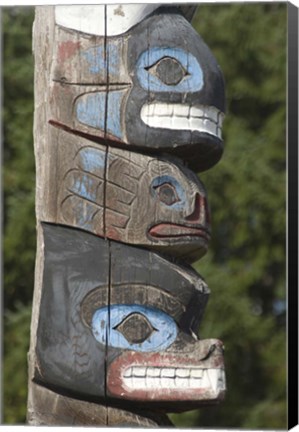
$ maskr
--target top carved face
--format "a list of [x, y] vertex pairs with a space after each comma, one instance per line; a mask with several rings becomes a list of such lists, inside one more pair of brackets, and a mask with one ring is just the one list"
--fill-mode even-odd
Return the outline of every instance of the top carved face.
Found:
[[224, 82], [221, 71], [214, 57], [207, 46], [185, 18], [175, 8], [166, 11], [162, 8], [146, 18], [122, 35], [108, 36], [105, 43], [105, 38], [82, 33], [79, 41], [76, 32], [65, 31], [58, 26], [60, 44], [54, 57], [56, 61], [53, 67], [52, 76], [56, 83], [53, 87], [56, 101], [62, 97], [66, 112], [52, 110], [52, 121], [88, 134], [91, 138], [96, 137], [131, 145], [138, 148], [154, 149], [173, 154], [187, 161], [192, 169], [199, 171], [212, 167], [220, 158], [223, 150], [223, 143], [221, 135], [225, 107]]
[[181, 15], [173, 13], [162, 13], [161, 15], [153, 16], [136, 26], [128, 44], [129, 70], [133, 80], [133, 87], [128, 99], [126, 113], [127, 136], [129, 142], [133, 142], [136, 134], [144, 140], [144, 145], [154, 148], [172, 148], [172, 152], [188, 161], [191, 166], [201, 170], [213, 165], [220, 158], [222, 151], [222, 124], [225, 108], [224, 83], [221, 71], [215, 59], [207, 46], [193, 28]]

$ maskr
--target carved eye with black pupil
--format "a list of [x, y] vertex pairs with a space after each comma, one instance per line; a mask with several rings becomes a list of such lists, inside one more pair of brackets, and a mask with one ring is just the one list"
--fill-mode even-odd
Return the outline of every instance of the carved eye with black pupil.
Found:
[[147, 69], [148, 71], [157, 76], [158, 79], [167, 85], [176, 85], [182, 81], [182, 80], [187, 74], [186, 70], [182, 66], [176, 59], [169, 57], [165, 57], [158, 62], [153, 66]]
[[162, 184], [162, 185], [155, 187], [155, 189], [160, 201], [169, 206], [170, 206], [179, 201], [179, 198], [175, 189], [171, 184], [166, 183]]
[[150, 323], [145, 316], [139, 313], [133, 313], [126, 317], [121, 323], [113, 328], [118, 331], [125, 337], [128, 342], [132, 344], [141, 343], [148, 339], [152, 333], [156, 330]]

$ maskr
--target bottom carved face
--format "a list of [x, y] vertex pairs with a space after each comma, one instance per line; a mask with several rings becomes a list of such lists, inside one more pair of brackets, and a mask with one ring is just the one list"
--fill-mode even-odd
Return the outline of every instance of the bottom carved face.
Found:
[[223, 398], [225, 391], [225, 382], [222, 343], [215, 339], [198, 340], [196, 335], [209, 295], [208, 287], [195, 271], [170, 262], [159, 255], [149, 251], [104, 240], [86, 232], [43, 223], [43, 229], [45, 253], [42, 296], [37, 334], [35, 381], [59, 389], [69, 395], [92, 398], [97, 401], [121, 399], [128, 403], [157, 403], [167, 411], [190, 409], [190, 406], [217, 402]]

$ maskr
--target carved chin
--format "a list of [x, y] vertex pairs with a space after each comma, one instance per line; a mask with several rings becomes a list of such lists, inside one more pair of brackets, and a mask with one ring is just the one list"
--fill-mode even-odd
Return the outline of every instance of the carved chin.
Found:
[[167, 402], [171, 403], [187, 401], [195, 403], [199, 405], [203, 404], [216, 402], [223, 399], [226, 389], [225, 374], [222, 362], [217, 362], [199, 366], [197, 359], [193, 359], [193, 362], [183, 357], [169, 354], [160, 355], [156, 354], [141, 355], [140, 353], [126, 353], [113, 362], [108, 373], [108, 392], [114, 397], [145, 402]]
[[190, 130], [208, 134], [216, 137], [220, 139], [222, 138], [222, 126], [224, 115], [221, 111], [214, 107], [210, 107], [201, 105], [195, 106], [191, 106], [184, 104], [156, 103], [152, 103], [143, 105], [140, 116], [143, 122], [147, 125], [153, 128], [159, 128], [175, 130]]

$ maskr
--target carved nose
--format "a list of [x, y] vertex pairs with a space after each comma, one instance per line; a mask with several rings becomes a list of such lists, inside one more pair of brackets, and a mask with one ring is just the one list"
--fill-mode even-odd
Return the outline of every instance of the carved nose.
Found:
[[210, 217], [208, 205], [207, 200], [205, 196], [201, 196], [198, 192], [195, 197], [195, 201], [194, 208], [193, 212], [188, 216], [185, 219], [186, 221], [191, 222], [197, 223], [201, 222], [203, 225], [208, 224], [210, 224]]

